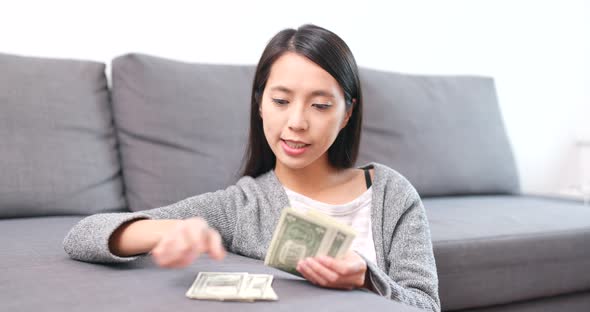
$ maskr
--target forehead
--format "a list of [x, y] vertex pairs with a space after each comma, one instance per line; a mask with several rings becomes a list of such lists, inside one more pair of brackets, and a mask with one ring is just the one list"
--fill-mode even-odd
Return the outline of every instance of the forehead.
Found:
[[267, 87], [272, 88], [278, 86], [284, 87], [295, 92], [301, 92], [310, 93], [319, 90], [324, 90], [332, 93], [337, 96], [343, 96], [342, 90], [335, 78], [322, 68], [307, 58], [298, 54], [291, 52], [287, 52], [281, 56], [273, 63], [267, 83]]

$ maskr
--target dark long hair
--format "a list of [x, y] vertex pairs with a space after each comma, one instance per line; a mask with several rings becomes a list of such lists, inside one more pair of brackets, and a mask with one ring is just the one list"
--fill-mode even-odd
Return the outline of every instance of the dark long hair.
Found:
[[362, 117], [362, 97], [358, 69], [351, 51], [344, 41], [333, 32], [317, 26], [308, 24], [295, 29], [285, 29], [276, 34], [267, 45], [258, 63], [253, 83], [251, 99], [250, 127], [248, 147], [245, 156], [246, 160], [244, 170], [242, 175], [256, 177], [274, 168], [276, 157], [269, 146], [264, 134], [262, 120], [259, 114], [259, 108], [272, 65], [278, 58], [286, 52], [294, 52], [307, 58], [322, 68], [335, 78], [344, 92], [346, 111], [352, 107], [352, 113], [346, 126], [341, 130], [333, 143], [328, 150], [328, 159], [331, 165], [337, 168], [351, 168], [357, 160], [360, 137]]

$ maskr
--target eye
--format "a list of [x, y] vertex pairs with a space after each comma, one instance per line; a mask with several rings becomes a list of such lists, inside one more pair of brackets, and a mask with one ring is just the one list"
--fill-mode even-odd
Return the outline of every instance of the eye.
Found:
[[280, 105], [284, 105], [288, 103], [288, 101], [283, 99], [273, 98], [272, 97], [272, 101], [276, 104]]
[[320, 110], [325, 110], [331, 107], [333, 105], [327, 104], [316, 104], [318, 103], [312, 105], [314, 106]]

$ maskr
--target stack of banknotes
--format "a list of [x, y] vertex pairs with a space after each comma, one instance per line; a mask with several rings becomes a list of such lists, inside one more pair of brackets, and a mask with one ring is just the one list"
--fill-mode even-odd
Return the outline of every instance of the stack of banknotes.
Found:
[[265, 258], [265, 265], [267, 265], [300, 276], [300, 273], [295, 269], [299, 260], [309, 257], [326, 256], [341, 258], [348, 251], [356, 234], [355, 230], [351, 227], [344, 224], [340, 223], [333, 218], [314, 210], [309, 210], [304, 213], [289, 207], [283, 210], [278, 224], [274, 232], [273, 237]]
[[231, 301], [241, 301], [252, 302], [258, 300], [279, 300], [271, 285], [274, 276], [265, 274], [252, 274], [237, 272], [200, 272], [192, 285], [186, 293], [186, 296], [193, 299]]
[[[302, 275], [296, 270], [297, 263], [306, 257], [327, 256], [341, 258], [348, 251], [356, 234], [352, 227], [345, 225], [322, 213], [314, 210], [303, 212], [288, 207], [283, 210], [278, 224], [274, 232], [265, 260], [266, 265], [300, 276]], [[200, 272], [193, 284], [187, 292], [185, 296], [195, 299], [241, 301], [271, 300], [279, 300], [271, 286], [273, 275], [224, 272]]]

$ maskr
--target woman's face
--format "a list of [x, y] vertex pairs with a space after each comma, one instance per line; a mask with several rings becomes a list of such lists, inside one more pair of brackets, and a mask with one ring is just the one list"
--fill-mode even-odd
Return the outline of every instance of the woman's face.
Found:
[[321, 163], [327, 163], [327, 151], [349, 119], [352, 109], [346, 111], [344, 95], [342, 89], [334, 78], [322, 68], [305, 57], [292, 52], [287, 52], [277, 59], [272, 66], [263, 94], [260, 109], [265, 137], [277, 160], [277, 166], [282, 165], [292, 169], [299, 169], [304, 168], [317, 161]]

